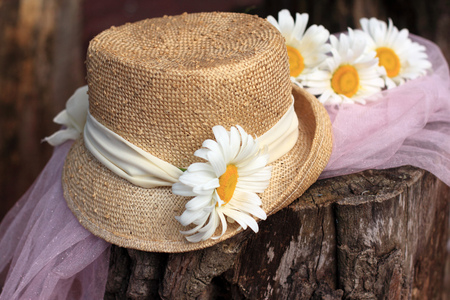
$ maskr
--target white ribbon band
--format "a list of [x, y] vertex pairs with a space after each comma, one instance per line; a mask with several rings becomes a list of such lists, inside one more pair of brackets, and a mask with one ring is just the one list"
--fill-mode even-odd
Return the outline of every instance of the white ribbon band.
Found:
[[296, 143], [298, 138], [298, 118], [295, 112], [294, 107], [294, 101], [289, 109], [275, 125], [265, 133], [262, 136], [258, 137], [258, 141], [261, 147], [267, 145], [268, 149], [269, 157], [268, 164], [269, 164], [275, 161], [291, 150]]
[[[103, 165], [119, 176], [138, 186], [145, 188], [151, 188], [159, 186], [169, 186], [178, 181], [178, 177], [183, 173], [179, 168], [169, 163], [154, 156], [126, 140], [100, 123], [88, 112], [87, 120], [84, 129], [84, 139], [86, 147]], [[298, 122], [293, 103], [283, 117], [268, 131], [257, 139], [261, 148], [267, 146], [270, 157], [268, 163], [275, 161], [292, 149], [296, 142], [298, 137]]]
[[[183, 173], [179, 168], [154, 156], [126, 140], [103, 125], [90, 115], [88, 108], [89, 99], [87, 93], [89, 87], [85, 86], [78, 89], [66, 103], [66, 109], [59, 113], [53, 121], [66, 127], [43, 140], [54, 146], [59, 145], [68, 140], [78, 138], [83, 129], [86, 148], [106, 167], [119, 176], [136, 185], [146, 188], [161, 186], [169, 186], [178, 181], [179, 176]], [[298, 138], [298, 121], [293, 104], [276, 124], [268, 131], [257, 139], [261, 148], [267, 146], [269, 155], [269, 163], [273, 162], [291, 150]]]
[[119, 176], [136, 185], [146, 188], [151, 188], [159, 186], [169, 186], [178, 181], [178, 177], [183, 173], [180, 169], [167, 162], [156, 157], [147, 152], [126, 140], [100, 123], [88, 112], [87, 120], [84, 130], [84, 140], [86, 148], [106, 167]]
[[68, 140], [74, 140], [78, 138], [84, 127], [89, 104], [87, 92], [88, 90], [88, 86], [84, 86], [77, 89], [73, 95], [69, 99], [66, 103], [66, 109], [60, 112], [53, 120], [56, 123], [66, 127], [56, 132], [52, 135], [43, 139], [45, 141], [54, 146], [60, 145]]

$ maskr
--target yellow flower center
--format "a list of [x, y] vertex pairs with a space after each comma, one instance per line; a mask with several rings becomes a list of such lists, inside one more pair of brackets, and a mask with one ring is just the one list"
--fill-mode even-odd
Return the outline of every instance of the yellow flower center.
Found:
[[287, 51], [289, 59], [290, 73], [290, 77], [295, 77], [299, 76], [302, 72], [304, 68], [304, 59], [301, 54], [297, 49], [287, 45]]
[[221, 200], [225, 202], [225, 204], [229, 202], [231, 199], [234, 193], [239, 176], [237, 171], [237, 167], [231, 164], [227, 166], [225, 173], [220, 176], [219, 181], [220, 186], [216, 189], [218, 194], [221, 199]]
[[353, 66], [349, 65], [342, 65], [335, 71], [332, 77], [331, 81], [331, 85], [336, 94], [342, 94], [350, 98], [351, 97], [356, 94], [359, 89], [359, 76], [357, 70]]
[[399, 58], [395, 52], [392, 49], [385, 47], [376, 48], [377, 56], [379, 59], [379, 65], [384, 67], [386, 70], [388, 77], [392, 78], [398, 75], [400, 71], [401, 64]]

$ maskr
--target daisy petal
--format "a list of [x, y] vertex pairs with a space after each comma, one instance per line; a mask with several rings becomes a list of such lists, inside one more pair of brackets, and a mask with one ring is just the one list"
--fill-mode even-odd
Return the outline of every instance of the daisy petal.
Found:
[[217, 239], [223, 236], [225, 233], [227, 229], [227, 222], [222, 212], [218, 211], [218, 215], [220, 219], [220, 222], [222, 227], [222, 231], [220, 235], [218, 236], [212, 237], [212, 239]]
[[187, 210], [198, 210], [205, 207], [206, 206], [211, 205], [211, 196], [205, 195], [200, 195], [196, 197], [195, 197], [188, 202], [185, 206]]
[[257, 222], [250, 216], [249, 215], [236, 210], [227, 209], [222, 212], [226, 215], [226, 216], [231, 218], [237, 222], [244, 230], [248, 227], [250, 227], [256, 234], [259, 230]]
[[223, 154], [224, 159], [226, 162], [230, 160], [231, 154], [229, 147], [230, 142], [229, 138], [229, 134], [223, 126], [214, 126], [212, 129], [215, 136], [215, 138], [221, 149]]
[[279, 12], [278, 17], [278, 24], [279, 22], [280, 31], [283, 35], [284, 37], [289, 36], [289, 40], [291, 37], [294, 26], [294, 20], [291, 15], [289, 11], [286, 9], [284, 9]]
[[193, 192], [191, 187], [185, 185], [179, 182], [172, 184], [172, 190], [173, 194], [177, 195], [190, 197], [191, 196], [196, 196], [196, 193]]
[[212, 151], [207, 154], [208, 161], [210, 162], [210, 163], [217, 177], [220, 177], [224, 172], [225, 174], [226, 168], [227, 166], [223, 156], [222, 153], [214, 152]]

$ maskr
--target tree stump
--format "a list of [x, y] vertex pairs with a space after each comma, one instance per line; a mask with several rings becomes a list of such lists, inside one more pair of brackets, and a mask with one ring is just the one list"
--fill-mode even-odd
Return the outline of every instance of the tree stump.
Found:
[[206, 249], [178, 254], [150, 253], [113, 246], [111, 250], [110, 267], [105, 299], [438, 299], [443, 298], [445, 265], [449, 257], [446, 246], [449, 235], [449, 218], [450, 188], [426, 171], [408, 166], [389, 170], [369, 171], [316, 182], [304, 195], [282, 210], [260, 223], [260, 232], [256, 234], [248, 230], [222, 243]]

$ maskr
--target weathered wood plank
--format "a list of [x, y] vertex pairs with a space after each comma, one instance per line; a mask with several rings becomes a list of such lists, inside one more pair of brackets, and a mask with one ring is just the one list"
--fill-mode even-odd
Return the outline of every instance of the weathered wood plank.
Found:
[[75, 89], [83, 84], [83, 55], [81, 51], [81, 21], [80, 14], [81, 0], [27, 0], [25, 1], [0, 1], [0, 200], [0, 220], [17, 199], [23, 194], [37, 176], [50, 156], [52, 150], [51, 146], [41, 146], [41, 139], [57, 130], [58, 126], [52, 123], [52, 119], [64, 106], [65, 102]]
[[[153, 254], [133, 250], [133, 256], [143, 256], [140, 263], [144, 264], [145, 256], [149, 256], [154, 263], [158, 256], [161, 277], [151, 276], [154, 298], [157, 290], [161, 299], [376, 299], [436, 299], [444, 292], [445, 263], [449, 258], [446, 249], [449, 232], [448, 224], [450, 196], [450, 188], [429, 173], [413, 167], [403, 167], [391, 170], [371, 171], [320, 181], [315, 184], [298, 200], [260, 224], [260, 232], [256, 234], [247, 231], [211, 248], [182, 254]], [[135, 283], [132, 274], [127, 286], [145, 285], [145, 279]], [[128, 292], [123, 295], [136, 299], [144, 299], [146, 295], [135, 298]], [[112, 268], [109, 281], [117, 275]], [[115, 256], [111, 261], [119, 260], [128, 258]], [[135, 270], [135, 265], [128, 267], [127, 272]]]

